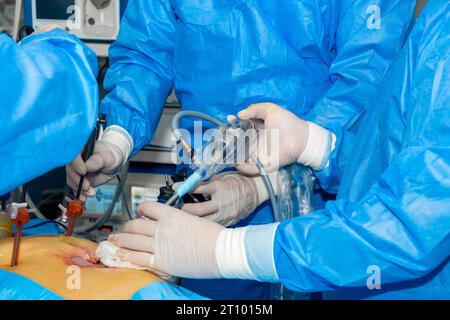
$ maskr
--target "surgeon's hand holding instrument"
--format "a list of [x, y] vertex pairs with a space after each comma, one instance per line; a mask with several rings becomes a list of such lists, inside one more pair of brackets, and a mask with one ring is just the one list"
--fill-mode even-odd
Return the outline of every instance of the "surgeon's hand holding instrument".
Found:
[[[336, 137], [334, 133], [312, 122], [306, 121], [298, 117], [291, 112], [273, 103], [257, 103], [238, 113], [239, 119], [258, 119], [264, 122], [264, 128], [270, 132], [274, 131], [278, 134], [274, 137], [270, 134], [270, 139], [266, 139], [261, 141], [263, 145], [259, 150], [269, 150], [269, 154], [257, 154], [257, 156], [262, 163], [269, 164], [265, 169], [271, 172], [294, 163], [298, 163], [317, 171], [321, 170], [328, 166], [329, 155], [335, 147]], [[238, 170], [243, 173], [253, 175], [257, 174], [259, 170], [254, 164], [245, 164], [238, 166]], [[276, 143], [277, 148], [270, 148]], [[279, 161], [269, 161], [276, 158]], [[271, 141], [276, 137], [278, 141]]]
[[80, 199], [84, 201], [86, 197], [95, 195], [95, 187], [102, 185], [110, 181], [116, 177], [124, 167], [131, 153], [132, 147], [131, 137], [128, 141], [117, 126], [109, 126], [103, 133], [96, 143], [92, 155], [84, 160], [80, 154], [73, 162], [66, 166], [67, 178], [67, 183], [72, 189], [76, 189], [80, 187], [80, 179], [88, 174], [88, 178], [84, 180], [81, 189]]
[[[191, 167], [194, 172], [187, 180], [179, 185], [175, 193], [166, 203], [171, 206], [177, 205], [179, 199], [193, 190], [202, 181], [206, 181], [215, 175], [227, 168], [234, 167], [240, 163], [244, 163], [251, 159], [256, 165], [269, 194], [274, 214], [275, 220], [279, 221], [281, 217], [279, 213], [275, 192], [272, 184], [264, 167], [255, 154], [258, 131], [261, 127], [262, 122], [257, 119], [236, 119], [231, 116], [226, 124], [206, 114], [192, 111], [180, 111], [172, 120], [172, 131], [176, 138], [183, 148], [191, 157], [193, 161]], [[217, 129], [215, 133], [207, 143], [202, 147], [200, 151], [194, 152], [189, 143], [179, 131], [180, 120], [184, 117], [190, 117], [202, 119], [217, 125]]]
[[[311, 203], [307, 205], [308, 209], [304, 211], [304, 204], [296, 206], [292, 200], [291, 189], [294, 188], [300, 200], [310, 202], [310, 191], [313, 185], [312, 171], [308, 167], [319, 171], [328, 165], [328, 158], [335, 145], [335, 135], [329, 131], [315, 124], [301, 119], [283, 108], [271, 103], [262, 103], [253, 105], [238, 114], [240, 119], [224, 124], [208, 115], [196, 112], [181, 112], [172, 120], [172, 129], [178, 141], [194, 160], [191, 167], [195, 171], [185, 182], [178, 186], [175, 194], [166, 203], [173, 206], [180, 197], [191, 191], [202, 181], [206, 181], [216, 174], [233, 165], [237, 165], [237, 169], [246, 174], [254, 175], [259, 173], [266, 190], [260, 188], [261, 183], [257, 184], [257, 190], [247, 194], [258, 194], [260, 199], [264, 202], [266, 191], [271, 202], [276, 222], [298, 215], [310, 212]], [[182, 117], [197, 117], [211, 122], [217, 125], [219, 134], [214, 135], [199, 152], [194, 152], [182, 135], [178, 133], [179, 122]], [[274, 141], [271, 132], [264, 138], [257, 134], [250, 136], [255, 141], [243, 139], [249, 130], [263, 128], [269, 131], [278, 129], [278, 141]], [[289, 172], [281, 170], [285, 181], [279, 181], [281, 176], [271, 180], [267, 171], [273, 172], [292, 163]], [[233, 161], [233, 157], [240, 148], [244, 148], [248, 151], [244, 162]], [[291, 177], [293, 168], [302, 172], [301, 180], [292, 184]], [[279, 202], [277, 199], [274, 186], [286, 193]], [[220, 201], [221, 206], [217, 206], [215, 214], [219, 214], [224, 210], [223, 201]], [[278, 152], [267, 158], [261, 151]], [[238, 186], [246, 186], [246, 181], [239, 180]], [[195, 205], [188, 205], [195, 211], [201, 206]], [[256, 201], [243, 201], [243, 205], [252, 203]], [[211, 153], [211, 150], [224, 150], [221, 152]], [[254, 189], [254, 185], [250, 188], [244, 188], [247, 190]], [[220, 189], [215, 196], [220, 196]], [[251, 160], [252, 164], [248, 164], [247, 160]], [[243, 214], [247, 211], [239, 209]], [[226, 220], [225, 226], [231, 221]], [[242, 143], [232, 143], [238, 140]], [[275, 144], [279, 148], [272, 148]]]
[[[236, 165], [241, 162], [245, 162], [253, 153], [256, 140], [256, 131], [258, 123], [251, 120], [235, 120], [224, 124], [217, 121], [213, 122], [219, 124], [213, 135], [206, 144], [204, 144], [199, 152], [193, 152], [188, 143], [178, 133], [177, 137], [186, 151], [191, 155], [192, 159], [191, 168], [195, 172], [176, 188], [176, 192], [167, 202], [168, 205], [174, 205], [178, 200], [191, 191], [202, 181], [208, 180], [225, 169]], [[179, 121], [180, 114], [174, 118], [175, 122]], [[189, 112], [185, 116], [190, 116], [193, 114]], [[198, 116], [197, 112], [194, 116]], [[177, 132], [176, 128], [173, 132]]]
[[235, 224], [249, 216], [262, 202], [268, 200], [270, 197], [264, 198], [260, 194], [267, 190], [261, 177], [254, 178], [245, 176], [236, 172], [224, 172], [213, 177], [208, 183], [199, 185], [191, 192], [195, 195], [200, 194], [206, 196], [208, 200], [196, 203], [184, 203], [181, 209], [186, 212], [215, 222], [227, 227]]
[[[82, 188], [84, 182], [85, 176], [81, 176], [76, 192], [75, 199], [66, 198], [65, 200], [69, 203], [66, 209], [61, 204], [59, 208], [63, 211], [63, 215], [62, 222], [68, 222], [68, 227], [66, 232], [66, 236], [72, 236], [76, 223], [77, 219], [83, 215], [84, 211], [84, 207], [82, 202], [80, 199]], [[101, 125], [105, 123], [104, 116], [100, 116], [95, 129], [92, 133], [90, 138], [82, 154], [83, 161], [85, 161], [93, 154], [94, 150], [95, 144], [100, 134], [101, 129]]]

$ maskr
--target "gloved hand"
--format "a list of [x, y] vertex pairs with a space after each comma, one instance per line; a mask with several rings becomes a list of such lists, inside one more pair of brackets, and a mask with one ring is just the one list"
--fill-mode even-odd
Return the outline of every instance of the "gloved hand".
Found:
[[[238, 114], [239, 118], [244, 119], [259, 119], [264, 121], [265, 134], [260, 134], [258, 138], [258, 145], [256, 155], [262, 163], [267, 172], [272, 172], [287, 165], [298, 162], [315, 170], [320, 170], [326, 167], [330, 151], [334, 148], [335, 140], [335, 135], [327, 130], [313, 123], [301, 119], [287, 110], [272, 103], [261, 103], [252, 105]], [[242, 164], [237, 167], [240, 172], [247, 174], [254, 175], [259, 173], [257, 168], [250, 160], [248, 164]]]
[[54, 24], [48, 24], [38, 27], [33, 33], [33, 34], [37, 34], [47, 32], [49, 32], [55, 29], [62, 29], [61, 26]]
[[123, 233], [111, 235], [108, 240], [121, 249], [116, 252], [116, 259], [154, 270], [159, 273], [188, 278], [215, 278], [220, 276], [215, 251], [216, 241], [223, 227], [211, 221], [190, 215], [180, 210], [158, 203], [147, 202], [139, 207], [138, 212], [151, 220], [138, 219], [129, 222], [124, 226]]
[[82, 176], [86, 176], [83, 182], [82, 193], [79, 200], [85, 201], [87, 196], [95, 196], [96, 192], [94, 188], [108, 182], [118, 174], [130, 155], [133, 148], [133, 144], [132, 139], [128, 133], [122, 128], [117, 126], [111, 126], [106, 129], [102, 137], [96, 143], [93, 154], [85, 163], [80, 155], [71, 163], [66, 166], [67, 179], [67, 183], [73, 190], [77, 190], [79, 182]]
[[261, 177], [254, 178], [241, 175], [237, 173], [225, 173], [216, 176], [208, 183], [199, 186], [191, 193], [202, 194], [211, 200], [200, 203], [185, 204], [181, 209], [185, 212], [211, 220], [225, 226], [229, 226], [233, 225], [249, 216], [260, 204], [268, 199], [268, 193]]

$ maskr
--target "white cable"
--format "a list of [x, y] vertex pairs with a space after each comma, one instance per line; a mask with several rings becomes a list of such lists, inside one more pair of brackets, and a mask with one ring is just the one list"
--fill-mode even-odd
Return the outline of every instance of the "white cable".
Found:
[[27, 192], [26, 197], [26, 202], [31, 209], [33, 209], [33, 212], [36, 217], [40, 219], [47, 219], [40, 211], [39, 209], [34, 202], [29, 194]]
[[15, 11], [13, 28], [12, 33], [12, 37], [16, 42], [18, 41], [19, 33], [19, 29], [21, 17], [23, 0], [16, 0], [16, 4]]

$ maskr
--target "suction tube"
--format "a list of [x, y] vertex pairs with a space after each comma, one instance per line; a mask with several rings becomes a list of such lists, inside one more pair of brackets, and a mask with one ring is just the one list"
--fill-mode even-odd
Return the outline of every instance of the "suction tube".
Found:
[[189, 142], [187, 142], [181, 134], [179, 130], [180, 122], [181, 119], [187, 117], [191, 117], [200, 119], [205, 120], [214, 124], [218, 126], [222, 126], [223, 124], [222, 122], [204, 113], [193, 111], [181, 111], [176, 114], [173, 118], [171, 124], [171, 128], [174, 135], [177, 141], [180, 142], [184, 150], [193, 157], [193, 151], [191, 147]]
[[[184, 149], [192, 155], [192, 149], [190, 145], [180, 134], [179, 129], [180, 120], [184, 117], [193, 117], [208, 121], [219, 126], [225, 125], [222, 122], [204, 113], [191, 111], [181, 111], [175, 115], [172, 121], [172, 130], [177, 140], [181, 142]], [[281, 216], [278, 209], [277, 200], [273, 186], [260, 160], [253, 154], [251, 158], [256, 165], [269, 193], [275, 221], [281, 221]], [[195, 187], [203, 178], [202, 174], [196, 170], [189, 178], [178, 187], [176, 193], [165, 203], [171, 206], [175, 205], [178, 200], [195, 188]]]

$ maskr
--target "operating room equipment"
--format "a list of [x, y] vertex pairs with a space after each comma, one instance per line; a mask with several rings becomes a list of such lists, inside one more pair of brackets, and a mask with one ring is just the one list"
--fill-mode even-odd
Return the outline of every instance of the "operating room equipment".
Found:
[[106, 57], [108, 48], [110, 43], [116, 40], [119, 30], [121, 17], [127, 5], [128, 0], [24, 0], [25, 23], [35, 29], [42, 25], [53, 24], [59, 25], [63, 29], [70, 33], [75, 35], [84, 41], [96, 52], [98, 56]]
[[6, 211], [2, 210], [0, 210], [0, 240], [5, 239], [3, 238], [11, 237], [12, 235], [12, 222], [9, 215]]
[[0, 197], [1, 210], [6, 210], [6, 201], [8, 201], [11, 195], [9, 194], [11, 193], [6, 193], [8, 194], [5, 194], [1, 196]]
[[[183, 168], [175, 174], [170, 176], [166, 174], [165, 177], [165, 185], [159, 188], [159, 192], [157, 200], [161, 203], [166, 203], [176, 192], [173, 184], [178, 183], [185, 182], [188, 177], [188, 172], [187, 168]], [[187, 193], [185, 196], [181, 197], [182, 202], [179, 207], [185, 203], [197, 203], [206, 201], [205, 197], [201, 194]]]
[[104, 1], [92, 0], [25, 0], [26, 23], [31, 22], [30, 25], [35, 29], [43, 25], [50, 24], [56, 24], [67, 31], [77, 36], [82, 40], [103, 41], [113, 41], [116, 39], [119, 29], [121, 13], [124, 9], [125, 1], [103, 0]]
[[167, 202], [175, 193], [175, 191], [173, 187], [170, 183], [169, 178], [166, 174], [165, 176], [165, 185], [161, 187], [160, 188], [160, 192], [158, 196], [158, 202], [163, 203], [167, 203]]
[[12, 31], [12, 37], [16, 42], [18, 39], [18, 37], [21, 20], [22, 16], [22, 12], [23, 0], [16, 0], [15, 10], [14, 15], [14, 21]]
[[1, 32], [5, 32], [8, 34], [12, 35], [12, 33], [14, 26], [14, 20], [16, 8], [16, 0], [1, 0], [0, 3], [0, 34]]

